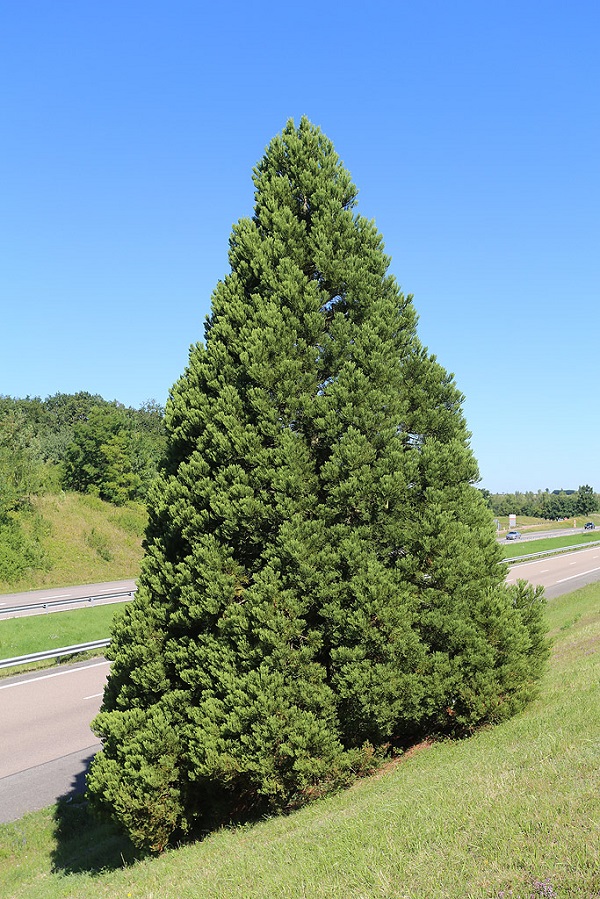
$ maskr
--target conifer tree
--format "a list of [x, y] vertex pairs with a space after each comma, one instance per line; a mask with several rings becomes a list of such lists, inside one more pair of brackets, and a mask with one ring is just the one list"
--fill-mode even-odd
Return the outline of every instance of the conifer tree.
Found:
[[328, 139], [304, 117], [297, 128], [290, 120], [254, 171], [255, 214], [234, 226], [230, 242], [230, 273], [216, 286], [203, 342], [192, 347], [187, 369], [173, 389], [166, 411], [168, 447], [152, 497], [142, 573], [136, 598], [116, 624], [110, 649], [113, 666], [95, 731], [104, 741], [88, 780], [88, 793], [97, 805], [108, 808], [140, 846], [159, 851], [175, 833], [244, 813], [292, 808], [346, 782], [381, 748], [432, 731], [462, 731], [514, 712], [529, 697], [545, 656], [539, 591], [506, 588], [489, 512], [473, 483], [479, 478], [461, 408], [462, 398], [451, 377], [419, 343], [413, 301], [399, 290], [374, 223], [355, 213], [356, 190]]

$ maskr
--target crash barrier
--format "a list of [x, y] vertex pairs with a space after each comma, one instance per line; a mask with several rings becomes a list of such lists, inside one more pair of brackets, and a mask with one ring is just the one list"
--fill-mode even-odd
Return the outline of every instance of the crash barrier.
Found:
[[43, 651], [26, 655], [0, 660], [0, 668], [7, 668], [23, 664], [27, 664], [79, 653], [106, 647], [110, 642], [109, 638], [82, 644], [69, 646], [56, 649]]

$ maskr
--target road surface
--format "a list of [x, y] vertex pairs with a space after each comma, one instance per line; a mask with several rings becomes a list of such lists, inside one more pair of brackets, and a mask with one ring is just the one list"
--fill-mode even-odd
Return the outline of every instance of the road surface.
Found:
[[0, 823], [15, 820], [27, 812], [52, 804], [60, 796], [83, 788], [83, 778], [89, 762], [101, 745], [88, 726], [99, 709], [110, 663], [103, 659], [96, 659], [57, 670], [34, 672], [0, 680]]
[[507, 583], [513, 583], [518, 579], [524, 579], [536, 584], [544, 585], [546, 595], [549, 599], [574, 590], [600, 579], [600, 544], [585, 550], [542, 558], [534, 561], [525, 561], [511, 566], [507, 579]]

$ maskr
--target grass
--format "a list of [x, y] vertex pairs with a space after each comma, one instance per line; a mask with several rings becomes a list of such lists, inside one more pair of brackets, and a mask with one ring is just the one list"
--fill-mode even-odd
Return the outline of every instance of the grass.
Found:
[[[80, 608], [75, 610], [20, 617], [0, 621], [0, 660], [37, 652], [99, 640], [109, 637], [112, 619], [124, 606], [119, 603]], [[0, 670], [0, 674], [14, 674], [14, 669]]]
[[552, 600], [546, 611], [553, 642], [552, 659], [538, 698], [521, 715], [495, 728], [484, 728], [468, 740], [424, 744], [350, 789], [291, 815], [209, 834], [204, 841], [168, 851], [160, 857], [135, 860], [131, 848], [114, 830], [95, 821], [78, 797], [67, 797], [56, 806], [0, 827], [0, 894], [7, 899], [81, 899], [91, 897], [126, 897], [130, 899], [307, 899], [443, 899], [526, 899], [600, 896], [600, 584]]
[[[138, 577], [142, 554], [142, 540], [147, 518], [145, 507], [137, 503], [122, 508], [105, 502], [95, 497], [74, 493], [46, 494], [34, 499], [34, 505], [44, 524], [40, 538], [47, 563], [46, 570], [31, 570], [17, 581], [0, 581], [0, 593], [11, 593], [47, 587], [57, 587]], [[35, 517], [21, 519], [23, 530], [33, 526]]]
[[577, 534], [561, 536], [553, 538], [540, 538], [533, 541], [524, 541], [526, 542], [514, 541], [502, 544], [505, 559], [506, 558], [514, 558], [520, 556], [546, 551], [557, 550], [587, 543], [592, 543], [600, 541], [600, 533], [597, 531], [592, 531], [584, 534]]
[[[526, 530], [532, 532], [542, 532], [546, 530], [555, 530], [558, 528], [582, 527], [587, 521], [591, 521], [595, 523], [596, 527], [600, 527], [600, 513], [592, 513], [588, 515], [580, 515], [575, 518], [566, 519], [561, 521], [518, 515], [517, 520], [516, 530]], [[499, 522], [501, 530], [505, 532], [513, 528], [509, 524], [509, 516], [493, 516]]]

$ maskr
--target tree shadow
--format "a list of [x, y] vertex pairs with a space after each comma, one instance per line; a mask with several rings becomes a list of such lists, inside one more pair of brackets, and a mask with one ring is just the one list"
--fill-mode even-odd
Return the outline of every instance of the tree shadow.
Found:
[[130, 841], [115, 824], [101, 819], [93, 812], [84, 796], [86, 776], [93, 754], [85, 760], [85, 769], [73, 777], [69, 792], [58, 798], [54, 815], [54, 827], [55, 847], [51, 856], [53, 872], [67, 874], [87, 872], [91, 874], [128, 866], [140, 857]]

